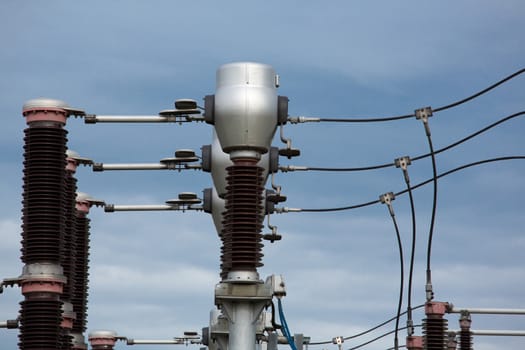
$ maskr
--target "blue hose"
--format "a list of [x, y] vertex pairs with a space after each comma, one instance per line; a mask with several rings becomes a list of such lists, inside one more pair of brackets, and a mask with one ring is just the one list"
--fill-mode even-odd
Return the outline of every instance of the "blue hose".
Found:
[[280, 298], [278, 298], [278, 309], [280, 321], [282, 326], [282, 330], [283, 334], [286, 338], [292, 350], [297, 350], [295, 343], [292, 337], [287, 324], [282, 307], [282, 303]]

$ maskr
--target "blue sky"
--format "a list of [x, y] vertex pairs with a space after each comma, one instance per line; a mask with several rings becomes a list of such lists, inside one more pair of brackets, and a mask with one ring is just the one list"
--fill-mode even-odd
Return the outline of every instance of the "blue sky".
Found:
[[[172, 107], [176, 98], [193, 98], [199, 101], [215, 90], [215, 71], [221, 64], [238, 61], [253, 61], [271, 64], [282, 78], [278, 94], [290, 97], [290, 114], [322, 117], [383, 116], [407, 114], [427, 105], [436, 108], [468, 96], [524, 67], [523, 4], [519, 1], [453, 1], [427, 2], [403, 1], [264, 1], [153, 1], [72, 2], [4, 1], [0, 5], [0, 111], [4, 121], [0, 133], [0, 197], [0, 278], [19, 276], [23, 267], [19, 259], [24, 119], [20, 112], [24, 101], [41, 96], [56, 98], [95, 114], [153, 114]], [[194, 212], [105, 213], [93, 207], [89, 312], [88, 329], [111, 329], [131, 338], [165, 339], [207, 326], [215, 285], [219, 280], [219, 242], [210, 216]], [[284, 240], [265, 246], [261, 276], [283, 273], [286, 283], [285, 313], [292, 332], [303, 333], [316, 341], [355, 334], [394, 316], [398, 299], [399, 266], [395, 232], [386, 207], [379, 204], [360, 209], [330, 213], [293, 213], [271, 216]], [[525, 270], [523, 264], [524, 239], [523, 230], [524, 161], [517, 160], [481, 165], [440, 179], [432, 258], [433, 280], [436, 299], [459, 306], [524, 308]], [[285, 133], [302, 152], [300, 158], [280, 160], [281, 164], [327, 167], [357, 167], [388, 163], [401, 156], [427, 154], [428, 147], [421, 121], [411, 119], [386, 123], [350, 124], [316, 123], [285, 126]], [[196, 149], [212, 141], [212, 128], [205, 124], [85, 125], [81, 119], [70, 118], [67, 123], [69, 148], [98, 162], [155, 162], [181, 148]], [[288, 199], [284, 206], [299, 208], [339, 207], [376, 200], [380, 194], [406, 188], [399, 168], [356, 173], [296, 172], [275, 175]], [[79, 190], [115, 204], [161, 203], [183, 191], [199, 192], [212, 185], [210, 174], [198, 172], [95, 172], [83, 167], [78, 170]], [[461, 106], [437, 114], [429, 120], [435, 149], [442, 148], [508, 115], [524, 110], [525, 77], [519, 76], [491, 92]], [[520, 116], [436, 157], [439, 173], [468, 163], [494, 157], [523, 155], [525, 126]], [[424, 302], [424, 274], [432, 195], [431, 185], [414, 191], [418, 229], [413, 300], [415, 306]], [[472, 329], [525, 329], [525, 318], [518, 316], [474, 316]], [[393, 201], [407, 259], [409, 255], [411, 224], [408, 197], [404, 195]], [[524, 348], [525, 339], [475, 337], [474, 346], [479, 350]], [[22, 297], [18, 289], [8, 289], [0, 297], [0, 319], [15, 318]], [[413, 184], [432, 177], [431, 163], [428, 157], [408, 167]], [[0, 330], [0, 342], [4, 348], [16, 348], [16, 330]], [[393, 345], [392, 336], [364, 348], [385, 349]], [[458, 329], [457, 315], [448, 315], [450, 328]], [[347, 349], [369, 339], [360, 338], [344, 344]], [[393, 329], [393, 322], [374, 335]], [[416, 324], [425, 316], [415, 311]]]

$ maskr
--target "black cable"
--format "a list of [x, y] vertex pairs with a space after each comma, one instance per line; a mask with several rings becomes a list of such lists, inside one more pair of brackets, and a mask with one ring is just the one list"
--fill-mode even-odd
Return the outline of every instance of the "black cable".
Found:
[[435, 223], [437, 204], [437, 196], [438, 190], [437, 179], [438, 181], [437, 172], [436, 159], [434, 151], [433, 146], [430, 130], [427, 122], [425, 122], [425, 128], [430, 151], [432, 163], [432, 169], [433, 175], [432, 179], [433, 185], [433, 195], [431, 217], [428, 239], [427, 244], [427, 262], [426, 279], [426, 283], [427, 301], [431, 301], [433, 299], [433, 295], [431, 277], [431, 253], [433, 236]]
[[[347, 350], [355, 350], [360, 348], [364, 346], [374, 342], [387, 336], [390, 335], [396, 331], [394, 330], [383, 334], [366, 342], [360, 344]], [[421, 327], [421, 325], [417, 325], [413, 327]], [[406, 327], [402, 327], [400, 330], [406, 329]]]
[[301, 212], [326, 212], [341, 211], [355, 209], [368, 206], [379, 203], [381, 201], [379, 200], [374, 200], [376, 201], [372, 201], [365, 203], [345, 207], [331, 208], [311, 209], [301, 209]]
[[308, 170], [317, 171], [359, 171], [374, 170], [394, 166], [394, 163], [386, 163], [388, 164], [384, 164], [366, 167], [346, 168], [333, 168], [313, 167], [308, 167], [307, 171]]
[[[502, 84], [521, 74], [525, 72], [525, 67], [515, 72], [492, 85], [470, 96], [458, 101], [437, 108], [432, 110], [434, 112], [438, 112], [446, 110], [458, 106], [474, 99], [488, 92]], [[407, 114], [398, 116], [375, 118], [319, 118], [319, 122], [351, 122], [355, 123], [362, 122], [382, 122], [399, 120], [406, 119], [410, 118], [415, 116], [415, 114]]]
[[379, 122], [392, 121], [406, 119], [416, 116], [413, 114], [406, 114], [408, 115], [393, 116], [389, 117], [373, 118], [319, 118], [320, 123], [321, 122]]
[[[406, 345], [402, 345], [400, 346], [398, 347], [400, 348], [406, 348]], [[385, 350], [392, 350], [396, 349], [393, 347], [391, 347], [387, 349]]]
[[412, 232], [411, 247], [410, 261], [408, 282], [407, 301], [407, 324], [408, 334], [410, 337], [413, 333], [413, 322], [411, 309], [412, 297], [412, 287], [414, 264], [415, 260], [416, 238], [416, 220], [415, 207], [413, 195], [410, 185], [410, 179], [406, 167], [402, 169], [404, 174], [405, 183], [406, 183], [409, 196], [409, 200], [411, 211]]
[[[508, 121], [519, 116], [525, 115], [525, 111], [521, 111], [505, 117], [475, 132], [455, 142], [440, 149], [434, 151], [434, 154], [438, 154], [453, 148], [485, 132], [498, 125]], [[376, 165], [364, 167], [342, 168], [313, 167], [307, 167], [307, 170], [316, 171], [339, 171], [344, 172], [363, 171], [374, 170], [391, 167], [395, 165], [395, 163], [386, 163], [384, 164]], [[421, 155], [411, 158], [412, 161], [420, 160], [431, 156], [430, 152], [425, 154]]]
[[[500, 161], [512, 160], [525, 159], [525, 156], [507, 156], [505, 157], [501, 157], [489, 159], [484, 160], [471, 163], [458, 167], [448, 171], [437, 176], [438, 179], [464, 169], [482, 164]], [[339, 211], [355, 209], [364, 207], [379, 203], [379, 200], [376, 200], [365, 203], [354, 205], [342, 207], [333, 208], [307, 209], [301, 209], [300, 212], [324, 212]], [[432, 182], [435, 178], [431, 178], [427, 180], [416, 185], [410, 187], [411, 191]], [[398, 196], [408, 192], [408, 189], [406, 189], [394, 194]]]
[[404, 278], [404, 264], [403, 251], [400, 233], [399, 229], [391, 204], [389, 204], [390, 212], [391, 216], [395, 229], [398, 246], [400, 262], [400, 282], [398, 303], [396, 317], [395, 325], [395, 329], [394, 346], [396, 350], [398, 349], [398, 339], [399, 323], [401, 315], [401, 310], [403, 298]]
[[[525, 111], [522, 111], [515, 113], [505, 117], [479, 130], [458, 141], [455, 142], [447, 146], [435, 151], [434, 154], [438, 154], [457, 146], [481, 134], [494, 127], [518, 116], [525, 115]], [[412, 158], [413, 161], [418, 160], [429, 157], [432, 154], [429, 153]], [[374, 167], [369, 167], [372, 168]]]
[[[525, 156], [506, 156], [504, 157], [500, 157], [488, 159], [483, 160], [463, 165], [459, 167], [452, 169], [437, 176], [438, 179], [464, 169], [483, 164], [494, 162], [512, 160], [521, 160], [525, 159]], [[412, 191], [413, 190], [423, 186], [433, 181], [433, 178], [431, 178], [414, 186], [411, 186]], [[409, 190], [404, 190], [394, 194], [397, 196], [405, 194]]]
[[[393, 321], [397, 318], [397, 315], [393, 317], [371, 328], [367, 330], [348, 337], [344, 337], [343, 340], [348, 340], [360, 337], [361, 336], [365, 335], [383, 326]], [[330, 341], [314, 342], [310, 342], [309, 345], [318, 345], [333, 344], [332, 340], [328, 340]], [[415, 310], [421, 308], [425, 306], [424, 303], [413, 308], [412, 310]], [[402, 312], [401, 316], [405, 314], [407, 312]]]
[[458, 106], [478, 97], [493, 89], [511, 79], [525, 72], [525, 68], [523, 68], [510, 75], [506, 77], [494, 84], [485, 89], [478, 92], [466, 98], [456, 102], [434, 109], [432, 111], [437, 112], [449, 109]]

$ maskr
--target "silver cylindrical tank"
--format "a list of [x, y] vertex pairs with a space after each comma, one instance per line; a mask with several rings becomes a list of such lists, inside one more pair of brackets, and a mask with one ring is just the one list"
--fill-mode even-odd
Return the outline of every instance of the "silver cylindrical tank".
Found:
[[231, 159], [242, 158], [258, 158], [268, 151], [276, 129], [277, 122], [278, 101], [275, 70], [270, 66], [265, 64], [249, 62], [238, 62], [222, 65], [217, 71], [215, 101], [215, 128], [224, 152], [229, 153]]

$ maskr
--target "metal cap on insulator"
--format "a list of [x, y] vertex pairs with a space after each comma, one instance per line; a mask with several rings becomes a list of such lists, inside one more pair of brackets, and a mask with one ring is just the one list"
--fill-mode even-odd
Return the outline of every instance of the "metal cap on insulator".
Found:
[[23, 106], [23, 115], [26, 119], [27, 124], [38, 121], [47, 122], [57, 122], [61, 124], [66, 124], [66, 120], [68, 115], [68, 110], [69, 106], [63, 101], [55, 99], [45, 98], [37, 98], [26, 101]]
[[214, 101], [214, 121], [218, 136], [224, 152], [229, 153], [231, 159], [244, 158], [259, 159], [260, 154], [268, 152], [278, 121], [277, 75], [272, 67], [265, 64], [250, 62], [238, 62], [223, 65], [217, 70], [216, 91]]
[[82, 192], [77, 192], [76, 201], [76, 207], [77, 211], [88, 214], [92, 205], [97, 205], [95, 206], [104, 205], [104, 202], [101, 200], [95, 199], [86, 193]]
[[76, 314], [73, 309], [73, 305], [72, 303], [63, 301], [61, 309], [62, 309], [62, 321], [61, 326], [62, 328], [71, 329], [73, 326], [73, 322], [76, 318]]
[[88, 338], [90, 344], [93, 350], [106, 349], [112, 349], [116, 342], [117, 338], [117, 333], [113, 331], [107, 330], [97, 330], [89, 333]]
[[68, 149], [67, 151], [66, 149], [66, 162], [67, 160], [66, 170], [70, 171], [74, 173], [79, 165], [82, 164], [86, 165], [91, 164], [94, 162], [90, 159], [82, 157], [76, 152], [72, 150]]
[[72, 350], [87, 350], [87, 345], [83, 334], [75, 332], [71, 332], [70, 335], [72, 338], [71, 342], [72, 346]]
[[22, 288], [22, 292], [24, 295], [30, 293], [44, 293], [62, 294], [64, 285], [67, 281], [63, 274], [63, 268], [59, 265], [44, 262], [40, 263], [27, 264], [23, 267], [23, 271], [20, 277], [20, 284]]

